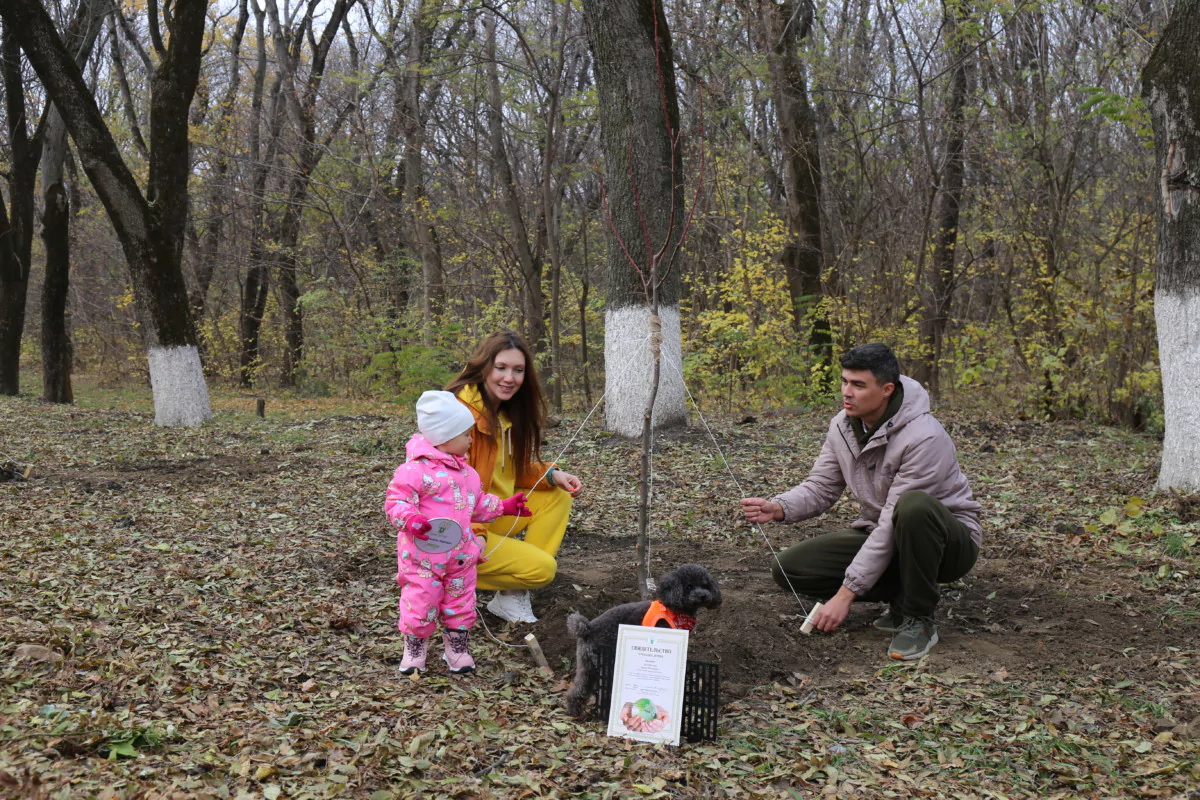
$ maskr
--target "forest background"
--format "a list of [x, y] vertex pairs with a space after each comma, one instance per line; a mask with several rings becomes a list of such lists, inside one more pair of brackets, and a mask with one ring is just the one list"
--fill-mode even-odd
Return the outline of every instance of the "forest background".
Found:
[[[940, 392], [969, 391], [1022, 413], [1053, 418], [1078, 417], [1162, 430], [1154, 319], [1154, 142], [1137, 77], [1170, 10], [1168, 2], [821, 2], [701, 1], [665, 3], [674, 48], [690, 225], [681, 264], [685, 378], [702, 403], [719, 410], [807, 404], [828, 392], [829, 349], [879, 339], [894, 344], [910, 370]], [[449, 377], [476, 340], [501, 325], [523, 330], [534, 341], [555, 407], [592, 406], [601, 387], [607, 214], [591, 58], [579, 3], [533, 0], [496, 4], [430, 0], [282, 4], [226, 0], [208, 5], [198, 89], [189, 113], [191, 142], [183, 268], [208, 380], [265, 390], [407, 399]], [[115, 383], [145, 378], [147, 368], [128, 268], [108, 217], [69, 150], [64, 169], [71, 212], [69, 315], [72, 369]], [[96, 3], [95, 43], [83, 71], [125, 160], [143, 183], [148, 175], [151, 82], [161, 51], [157, 3]], [[40, 120], [47, 98], [27, 63], [20, 61], [16, 82], [7, 71], [6, 98], [23, 91], [25, 122], [7, 101], [0, 158], [12, 201], [22, 126]], [[26, 313], [20, 353], [27, 383], [42, 356], [42, 315]], [[42, 242], [34, 236], [29, 298], [44, 292]], [[810, 141], [799, 175], [789, 142]], [[62, 31], [77, 10], [49, 3]]]

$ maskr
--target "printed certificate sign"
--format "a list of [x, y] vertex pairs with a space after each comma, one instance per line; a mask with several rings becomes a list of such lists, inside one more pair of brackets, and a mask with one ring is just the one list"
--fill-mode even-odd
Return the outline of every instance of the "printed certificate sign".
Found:
[[689, 631], [628, 625], [620, 625], [618, 633], [607, 735], [657, 743], [679, 744], [681, 728]]

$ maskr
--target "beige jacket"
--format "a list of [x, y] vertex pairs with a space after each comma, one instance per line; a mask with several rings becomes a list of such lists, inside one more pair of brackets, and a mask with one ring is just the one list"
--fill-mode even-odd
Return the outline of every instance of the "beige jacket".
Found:
[[844, 410], [832, 419], [820, 453], [806, 481], [772, 499], [782, 505], [785, 523], [814, 517], [830, 509], [848, 486], [860, 505], [860, 517], [851, 525], [871, 532], [845, 573], [844, 585], [860, 596], [872, 587], [886, 569], [893, 555], [892, 531], [894, 506], [904, 492], [921, 490], [940, 500], [970, 531], [976, 545], [982, 544], [982, 530], [979, 520], [980, 508], [958, 463], [956, 449], [945, 429], [931, 414], [928, 393], [918, 382], [902, 375], [903, 401], [897, 413], [878, 430], [861, 450]]

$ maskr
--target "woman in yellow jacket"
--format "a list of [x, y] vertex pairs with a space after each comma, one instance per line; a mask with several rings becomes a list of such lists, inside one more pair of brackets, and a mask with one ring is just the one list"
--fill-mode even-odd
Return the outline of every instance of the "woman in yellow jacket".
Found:
[[483, 490], [503, 499], [525, 491], [530, 517], [503, 516], [476, 529], [487, 537], [486, 560], [477, 567], [478, 588], [497, 591], [487, 607], [490, 612], [511, 622], [536, 622], [528, 591], [550, 584], [557, 570], [556, 556], [564, 535], [573, 498], [584, 488], [579, 478], [539, 459], [546, 406], [529, 347], [518, 334], [506, 331], [491, 335], [480, 344], [457, 378], [446, 387], [474, 413], [475, 425], [467, 460], [480, 476]]

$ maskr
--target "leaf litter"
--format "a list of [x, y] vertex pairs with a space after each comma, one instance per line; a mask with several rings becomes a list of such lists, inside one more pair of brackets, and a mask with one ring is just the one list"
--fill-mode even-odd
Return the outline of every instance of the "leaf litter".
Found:
[[[604, 736], [602, 722], [571, 720], [559, 708], [574, 653], [562, 622], [572, 609], [590, 615], [635, 597], [630, 568], [637, 521], [637, 446], [594, 431], [584, 430], [563, 459], [588, 485], [573, 514], [555, 583], [534, 595], [540, 624], [507, 631], [485, 616], [500, 642], [475, 635], [480, 673], [455, 680], [435, 669], [414, 683], [395, 673], [401, 653], [395, 626], [394, 541], [381, 515], [383, 489], [411, 427], [411, 417], [387, 408], [354, 414], [297, 403], [260, 420], [228, 400], [214, 422], [196, 430], [157, 429], [146, 410], [80, 409], [5, 397], [0, 409], [1, 451], [36, 467], [30, 480], [0, 483], [0, 638], [0, 791], [23, 797], [191, 798], [594, 797], [1179, 797], [1200, 783], [1200, 624], [1195, 525], [1185, 498], [1151, 494], [1159, 445], [1149, 438], [1076, 424], [994, 419], [978, 408], [942, 412], [987, 515], [985, 551], [973, 574], [949, 588], [939, 611], [942, 641], [929, 657], [913, 664], [886, 663], [884, 636], [869, 626], [878, 608], [864, 604], [836, 635], [802, 636], [797, 601], [773, 586], [765, 534], [777, 549], [854, 515], [847, 499], [820, 520], [756, 530], [739, 520], [733, 483], [702, 429], [665, 433], [656, 441], [652, 557], [656, 572], [686, 560], [703, 562], [722, 582], [726, 607], [700, 620], [691, 655], [722, 666], [722, 707], [717, 741], [658, 749]], [[803, 478], [817, 450], [824, 413], [708, 420], [744, 491], [771, 494]], [[517, 644], [534, 630], [556, 674], [545, 677]], [[547, 451], [556, 454], [578, 424], [569, 419], [551, 433]]]

